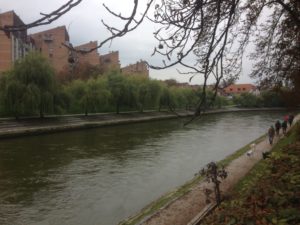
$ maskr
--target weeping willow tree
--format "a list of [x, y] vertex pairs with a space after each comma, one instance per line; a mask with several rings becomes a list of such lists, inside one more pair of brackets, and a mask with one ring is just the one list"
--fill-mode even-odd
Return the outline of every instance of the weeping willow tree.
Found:
[[55, 91], [55, 85], [54, 72], [48, 61], [43, 56], [38, 53], [32, 52], [27, 55], [26, 57], [21, 60], [16, 62], [11, 71], [8, 72], [5, 76], [5, 80], [3, 83], [3, 95], [5, 111], [10, 114], [15, 116], [17, 118], [22, 115], [30, 115], [39, 114], [40, 117], [43, 117], [45, 113], [53, 111], [53, 98]]
[[[162, 65], [148, 65], [152, 68], [158, 70], [169, 68], [176, 65], [181, 65], [189, 69], [191, 76], [197, 75], [203, 77], [202, 94], [196, 106], [195, 117], [200, 115], [212, 103], [207, 101], [206, 91], [208, 82], [214, 81], [215, 98], [219, 86], [222, 81], [237, 79], [241, 72], [243, 59], [250, 42], [254, 51], [250, 56], [254, 64], [251, 76], [257, 79], [260, 86], [275, 87], [284, 86], [294, 93], [299, 92], [300, 50], [300, 0], [154, 0], [143, 1], [133, 0], [133, 7], [128, 16], [121, 12], [114, 12], [108, 6], [104, 5], [105, 9], [120, 21], [117, 26], [111, 26], [103, 21], [102, 22], [111, 35], [107, 38], [99, 42], [98, 46], [82, 53], [71, 46], [65, 45], [72, 51], [76, 51], [82, 54], [93, 51], [116, 38], [123, 36], [139, 27], [146, 19], [150, 20], [157, 28], [154, 35], [158, 42], [152, 55], [159, 55], [163, 57]], [[79, 4], [83, 0], [70, 0], [55, 11], [48, 14], [43, 13], [40, 19], [26, 25], [18, 26], [5, 26], [0, 28], [7, 32], [22, 30], [52, 22]], [[143, 4], [143, 11], [138, 9]], [[195, 59], [193, 62], [190, 56]]]

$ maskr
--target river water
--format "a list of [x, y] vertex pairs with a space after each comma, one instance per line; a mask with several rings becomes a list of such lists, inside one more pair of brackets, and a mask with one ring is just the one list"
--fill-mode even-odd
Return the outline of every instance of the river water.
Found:
[[97, 225], [113, 225], [133, 214], [158, 197], [191, 179], [195, 173], [211, 161], [218, 161], [265, 133], [270, 125], [276, 120], [283, 117], [284, 112], [242, 112], [208, 115], [184, 128], [181, 120], [170, 120], [126, 125], [46, 135], [6, 140], [0, 140], [0, 224], [6, 225]]

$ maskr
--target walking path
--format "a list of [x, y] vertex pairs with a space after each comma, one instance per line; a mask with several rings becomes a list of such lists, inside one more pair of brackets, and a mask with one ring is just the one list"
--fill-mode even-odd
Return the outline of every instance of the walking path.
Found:
[[[196, 217], [207, 205], [205, 202], [206, 197], [203, 192], [204, 188], [211, 186], [206, 182], [202, 181], [197, 185], [189, 192], [185, 195], [174, 201], [162, 209], [157, 212], [141, 223], [143, 225], [186, 225]], [[226, 169], [228, 173], [228, 177], [221, 183], [221, 191], [224, 193], [228, 192], [241, 178], [245, 176], [258, 161], [262, 159], [262, 152], [270, 151], [272, 147], [268, 142], [267, 138], [262, 141], [256, 144], [255, 151], [252, 156], [248, 156], [245, 154], [236, 159], [232, 161]], [[276, 144], [283, 135], [279, 137], [275, 137], [274, 144]], [[295, 122], [300, 119], [300, 114], [295, 118]]]

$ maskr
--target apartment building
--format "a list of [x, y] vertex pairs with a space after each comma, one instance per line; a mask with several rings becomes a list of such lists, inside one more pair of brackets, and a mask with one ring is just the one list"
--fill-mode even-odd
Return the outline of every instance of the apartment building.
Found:
[[77, 58], [77, 61], [80, 63], [87, 63], [91, 65], [95, 66], [99, 65], [99, 57], [100, 57], [97, 51], [98, 50], [91, 51], [93, 52], [85, 53], [87, 52], [91, 49], [93, 49], [97, 47], [97, 41], [92, 41], [88, 43], [87, 43], [74, 47], [74, 48], [80, 52], [78, 52], [75, 53]]
[[100, 67], [102, 68], [104, 72], [106, 72], [113, 69], [117, 70], [121, 70], [120, 69], [119, 52], [117, 51], [113, 51], [109, 53], [104, 55], [100, 55], [99, 60]]
[[[23, 57], [28, 52], [34, 48], [34, 40], [27, 36], [27, 32], [25, 29], [24, 31], [8, 32], [0, 31], [0, 72], [6, 71], [10, 69], [13, 65], [15, 61]], [[11, 26], [19, 26], [24, 25], [24, 22], [18, 17], [14, 11], [10, 11], [0, 14], [0, 27]]]
[[143, 76], [149, 78], [149, 71], [147, 63], [144, 61], [142, 60], [134, 64], [131, 64], [127, 66], [122, 68], [121, 70], [122, 74], [126, 75], [130, 75]]
[[[149, 70], [145, 61], [140, 61], [134, 64], [131, 64], [121, 69], [120, 70], [119, 51], [113, 51], [100, 56], [97, 50], [88, 53], [89, 50], [97, 47], [97, 41], [92, 41], [75, 47], [77, 51], [71, 50], [72, 46], [68, 32], [65, 26], [60, 26], [58, 27], [27, 35], [27, 30], [12, 32], [8, 32], [0, 31], [0, 72], [8, 70], [12, 67], [15, 61], [25, 56], [27, 52], [34, 50], [38, 51], [48, 59], [54, 68], [57, 74], [64, 73], [66, 74], [83, 65], [89, 65], [98, 66], [104, 72], [106, 72], [113, 69], [121, 71], [125, 75], [136, 75], [149, 77]], [[16, 15], [14, 11], [9, 11], [4, 13], [0, 14], [0, 27], [9, 26], [15, 26], [24, 25], [24, 22]]]
[[57, 72], [63, 70], [63, 68], [68, 66], [69, 62], [70, 51], [69, 50], [64, 44], [66, 45], [70, 45], [69, 39], [69, 35], [67, 31], [65, 26], [60, 26], [55, 28], [40, 32], [32, 34], [30, 36], [34, 41], [35, 46], [37, 50], [41, 52], [45, 57], [49, 59], [50, 62], [54, 68]]

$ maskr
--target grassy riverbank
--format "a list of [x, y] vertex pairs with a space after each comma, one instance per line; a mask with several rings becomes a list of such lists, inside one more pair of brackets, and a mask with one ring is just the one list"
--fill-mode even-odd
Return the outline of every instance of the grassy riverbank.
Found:
[[298, 123], [288, 134], [288, 136], [282, 139], [275, 145], [269, 158], [265, 160], [261, 160], [235, 187], [228, 199], [223, 202], [220, 207], [207, 217], [201, 224], [211, 225], [214, 224], [222, 225], [249, 224], [256, 224], [271, 225], [275, 224], [282, 225], [292, 225], [300, 224], [300, 147], [300, 124]]
[[[137, 214], [121, 222], [120, 221], [120, 225], [130, 225], [139, 224], [150, 216], [152, 215], [159, 210], [162, 209], [175, 200], [184, 195], [194, 188], [203, 179], [204, 178], [198, 175], [197, 174], [194, 178], [178, 188], [162, 196], [161, 197], [144, 208]], [[265, 134], [254, 141], [248, 144], [235, 152], [224, 159], [218, 162], [219, 165], [223, 165], [226, 166], [231, 162], [247, 152], [250, 148], [251, 143], [258, 143], [262, 141], [266, 136]], [[199, 170], [201, 169], [200, 167]]]

